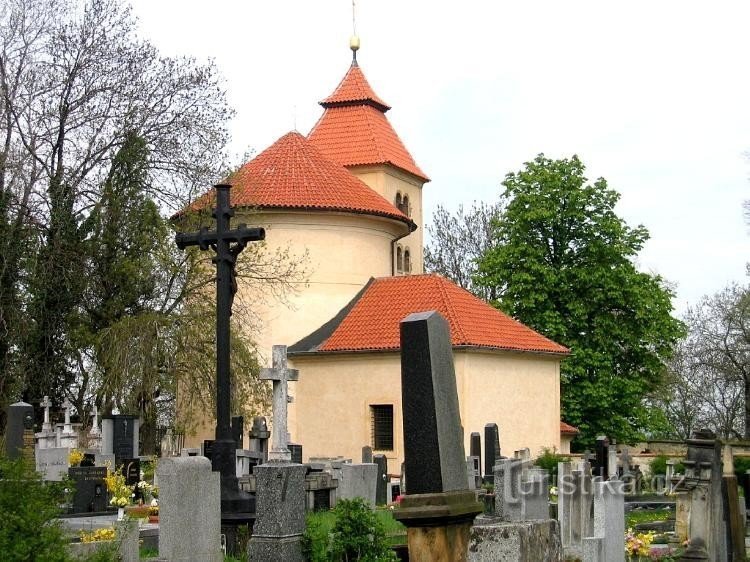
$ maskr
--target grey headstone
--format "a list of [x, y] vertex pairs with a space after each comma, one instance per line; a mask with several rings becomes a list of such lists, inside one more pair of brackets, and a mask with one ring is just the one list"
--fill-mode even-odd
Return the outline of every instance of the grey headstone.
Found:
[[22, 456], [32, 457], [34, 453], [34, 412], [33, 408], [30, 404], [23, 402], [17, 402], [7, 407], [7, 417], [5, 439], [5, 450], [7, 458], [12, 459], [20, 458]]
[[540, 468], [532, 468], [527, 471], [526, 479], [522, 482], [523, 502], [524, 503], [523, 516], [523, 520], [538, 520], [550, 518], [549, 509], [549, 476], [548, 471]]
[[302, 465], [278, 462], [256, 466], [254, 473], [257, 479], [256, 512], [257, 516], [248, 546], [248, 561], [253, 562], [304, 562], [301, 542], [305, 527], [305, 493], [304, 486], [306, 467]]
[[350, 464], [346, 463], [341, 465], [337, 491], [338, 499], [352, 499], [356, 497], [361, 497], [373, 508], [376, 503], [376, 491], [377, 485], [378, 465], [373, 463], [367, 464]]
[[598, 559], [603, 562], [625, 562], [622, 537], [625, 533], [624, 498], [623, 483], [617, 479], [604, 482], [600, 481], [593, 481], [593, 504], [594, 508], [593, 517], [593, 536], [602, 539], [603, 558]]
[[437, 493], [467, 489], [467, 475], [449, 325], [436, 311], [411, 314], [401, 321], [400, 329], [401, 349], [401, 377], [405, 468], [408, 484], [408, 494]]
[[68, 475], [70, 448], [55, 448], [40, 449], [36, 451], [36, 471], [39, 472], [44, 480], [53, 481], [62, 481], [64, 477]]
[[119, 415], [104, 416], [102, 419], [102, 453], [115, 455], [116, 465], [118, 466], [123, 463], [125, 459], [130, 459], [138, 457], [139, 453], [139, 422], [138, 417], [129, 415], [117, 414]]
[[362, 463], [372, 463], [373, 461], [373, 451], [372, 447], [368, 446], [363, 446], [362, 449]]
[[387, 469], [387, 459], [385, 455], [381, 454], [376, 454], [373, 458], [374, 463], [377, 465], [376, 490], [376, 505], [385, 505], [389, 501], [387, 493], [388, 476]]
[[220, 493], [219, 472], [211, 472], [211, 463], [204, 457], [172, 457], [161, 459], [157, 466], [158, 479], [160, 484], [159, 497], [160, 511], [159, 556], [171, 562], [194, 561], [219, 562], [223, 560], [220, 541]]

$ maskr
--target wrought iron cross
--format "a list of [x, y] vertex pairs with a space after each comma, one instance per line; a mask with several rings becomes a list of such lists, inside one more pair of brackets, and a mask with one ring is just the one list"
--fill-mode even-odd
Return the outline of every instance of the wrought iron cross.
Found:
[[212, 259], [217, 269], [216, 292], [216, 373], [217, 377], [216, 412], [216, 441], [213, 448], [213, 469], [221, 472], [222, 480], [235, 476], [234, 444], [231, 430], [230, 364], [230, 320], [233, 298], [237, 288], [235, 277], [236, 258], [249, 242], [265, 240], [264, 228], [249, 228], [244, 224], [238, 225], [235, 229], [231, 229], [230, 220], [234, 213], [230, 206], [230, 185], [220, 184], [215, 186], [216, 194], [216, 206], [212, 215], [216, 221], [216, 230], [211, 231], [205, 226], [195, 233], [179, 233], [176, 237], [176, 245], [181, 249], [191, 246], [197, 246], [202, 250], [212, 249], [216, 254]]

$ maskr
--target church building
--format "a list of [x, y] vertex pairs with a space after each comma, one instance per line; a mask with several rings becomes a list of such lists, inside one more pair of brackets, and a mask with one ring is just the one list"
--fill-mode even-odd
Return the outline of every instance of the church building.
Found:
[[[309, 276], [285, 302], [271, 300], [260, 308], [261, 330], [252, 336], [263, 354], [261, 365], [270, 365], [271, 345], [287, 344], [291, 366], [299, 370], [299, 381], [290, 384], [289, 429], [292, 441], [303, 445], [303, 458], [341, 456], [358, 460], [364, 445], [388, 457], [390, 472], [397, 472], [403, 457], [400, 375], [399, 321], [412, 312], [436, 310], [450, 322], [460, 408], [467, 453], [470, 432], [482, 432], [486, 423], [499, 424], [503, 452], [529, 446], [535, 456], [544, 447], [561, 448], [560, 401], [560, 363], [569, 350], [510, 318], [445, 278], [423, 272], [423, 234], [422, 191], [428, 179], [385, 116], [390, 108], [372, 89], [356, 59], [355, 46], [353, 62], [337, 87], [321, 103], [323, 114], [306, 137], [296, 131], [287, 133], [228, 178], [236, 221], [265, 227], [267, 248], [289, 249], [291, 259], [306, 259]], [[212, 427], [187, 440], [212, 439]]]

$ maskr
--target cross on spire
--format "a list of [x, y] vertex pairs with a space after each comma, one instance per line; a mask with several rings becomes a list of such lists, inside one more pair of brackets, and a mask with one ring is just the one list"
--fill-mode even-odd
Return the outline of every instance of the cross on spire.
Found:
[[287, 415], [289, 398], [287, 385], [289, 381], [296, 381], [299, 377], [299, 370], [287, 368], [287, 345], [274, 345], [272, 349], [272, 368], [261, 368], [260, 379], [273, 381], [273, 418], [272, 447], [268, 455], [269, 460], [291, 462], [291, 454], [288, 448], [289, 441]]

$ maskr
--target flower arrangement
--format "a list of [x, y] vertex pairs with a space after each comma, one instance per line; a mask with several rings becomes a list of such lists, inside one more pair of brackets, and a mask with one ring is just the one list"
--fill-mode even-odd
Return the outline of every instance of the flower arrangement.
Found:
[[113, 526], [108, 528], [100, 528], [89, 532], [81, 531], [80, 536], [81, 543], [88, 543], [114, 540], [115, 536], [115, 530]]
[[70, 467], [74, 467], [79, 466], [84, 458], [84, 453], [79, 450], [74, 448], [70, 451], [68, 459]]
[[109, 470], [105, 479], [107, 489], [111, 496], [110, 505], [118, 507], [125, 507], [130, 503], [133, 493], [133, 486], [129, 486], [125, 484], [125, 476], [119, 471], [113, 472]]
[[650, 547], [655, 535], [654, 531], [650, 531], [645, 533], [636, 533], [631, 529], [628, 530], [625, 536], [625, 550], [627, 555], [632, 558], [640, 559], [640, 557], [648, 557], [650, 554]]
[[151, 516], [158, 516], [159, 514], [159, 509], [158, 505], [153, 505], [149, 507], [149, 509], [148, 514]]

